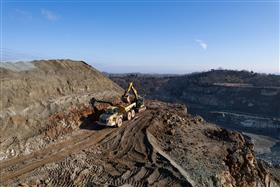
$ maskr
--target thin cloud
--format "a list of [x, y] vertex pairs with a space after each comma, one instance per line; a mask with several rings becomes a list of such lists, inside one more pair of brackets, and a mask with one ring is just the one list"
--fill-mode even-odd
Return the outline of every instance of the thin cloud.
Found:
[[42, 16], [48, 20], [51, 21], [55, 21], [59, 19], [59, 16], [54, 13], [51, 11], [46, 9], [42, 9], [41, 12]]
[[197, 39], [195, 41], [205, 50], [207, 50], [208, 46], [209, 45], [205, 42], [201, 40]]
[[14, 13], [13, 17], [14, 15], [14, 18], [19, 19], [24, 21], [27, 20], [31, 20], [32, 18], [32, 14], [30, 12], [23, 10], [19, 9], [15, 9]]

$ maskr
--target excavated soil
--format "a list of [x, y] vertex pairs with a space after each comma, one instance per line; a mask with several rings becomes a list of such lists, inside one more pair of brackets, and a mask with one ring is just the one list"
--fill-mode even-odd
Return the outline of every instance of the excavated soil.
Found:
[[[44, 186], [121, 186], [125, 185], [130, 186], [231, 186], [277, 186], [276, 180], [272, 177], [262, 164], [257, 161], [252, 150], [252, 145], [244, 139], [242, 135], [236, 132], [230, 132], [207, 123], [200, 117], [187, 114], [187, 109], [182, 105], [171, 104], [154, 101], [147, 101], [147, 111], [139, 113], [135, 119], [125, 123], [119, 128], [102, 128], [98, 126], [91, 119], [91, 115], [85, 118], [79, 129], [68, 135], [67, 139], [27, 155], [17, 157], [0, 162], [1, 174], [1, 185], [6, 186], [29, 186], [33, 185]], [[65, 116], [60, 116], [57, 120], [62, 121]]]
[[166, 103], [150, 100], [146, 102], [147, 110], [139, 114], [131, 121], [125, 121], [121, 128], [106, 128], [98, 126], [96, 122], [103, 106], [92, 108], [90, 101], [93, 97], [97, 99], [114, 101], [124, 92], [121, 88], [92, 67], [83, 62], [67, 60], [50, 60], [13, 64], [9, 63], [0, 65], [1, 75], [0, 122], [1, 126], [0, 147], [0, 186], [187, 186], [254, 187], [271, 187], [280, 185], [279, 168], [271, 167], [266, 163], [262, 163], [256, 160], [252, 144], [239, 133], [229, 131], [208, 123], [202, 117], [189, 115], [187, 109], [184, 105]]
[[37, 150], [42, 149], [48, 145], [64, 139], [64, 134], [68, 134], [76, 130], [82, 121], [82, 117], [89, 113], [93, 113], [89, 107], [89, 102], [92, 97], [100, 99], [111, 99], [115, 97], [119, 97], [123, 91], [120, 87], [104, 76], [95, 69], [83, 62], [67, 60], [50, 60], [48, 61], [34, 61], [27, 63], [17, 63], [16, 65], [1, 63], [0, 68], [1, 72], [0, 81], [0, 89], [1, 93], [0, 102], [0, 122], [1, 126], [0, 147], [0, 160], [30, 153]]
[[241, 132], [250, 139], [254, 144], [255, 151], [258, 158], [277, 168], [280, 166], [280, 75], [265, 74], [243, 71], [221, 70], [212, 70], [207, 72], [202, 72], [184, 75], [160, 75], [130, 74], [108, 75], [112, 80], [125, 89], [126, 83], [132, 81], [139, 94], [143, 95], [147, 98], [176, 103], [182, 103], [187, 105], [190, 113], [196, 115], [200, 115], [209, 122], [214, 123], [224, 128]]

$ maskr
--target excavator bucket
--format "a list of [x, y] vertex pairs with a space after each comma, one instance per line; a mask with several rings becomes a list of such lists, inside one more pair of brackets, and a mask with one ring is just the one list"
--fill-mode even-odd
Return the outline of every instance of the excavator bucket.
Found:
[[122, 101], [126, 103], [130, 103], [131, 101], [131, 99], [129, 95], [126, 95], [122, 96]]

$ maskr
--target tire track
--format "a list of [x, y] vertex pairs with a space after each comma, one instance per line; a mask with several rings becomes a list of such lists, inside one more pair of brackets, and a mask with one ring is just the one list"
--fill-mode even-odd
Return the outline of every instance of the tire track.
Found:
[[[31, 158], [33, 162], [27, 164], [23, 163], [23, 166], [19, 169], [15, 171], [7, 172], [6, 171], [4, 175], [1, 171], [1, 175], [0, 182], [2, 184], [12, 179], [32, 171], [35, 169], [40, 167], [46, 164], [54, 162], [61, 160], [72, 153], [81, 150], [90, 146], [98, 143], [99, 142], [114, 131], [119, 130], [117, 129], [105, 129], [95, 133], [91, 133], [85, 138], [80, 139], [82, 140], [72, 142], [70, 141], [74, 141], [72, 139], [61, 143], [60, 146], [56, 145], [55, 147], [57, 151], [53, 150], [53, 146], [51, 151], [56, 153], [51, 155], [49, 155], [47, 151], [51, 148], [42, 151], [35, 154], [24, 156], [22, 157], [24, 158], [13, 159], [10, 161], [6, 161], [3, 167], [1, 162], [1, 170], [2, 172], [2, 168], [11, 166], [11, 165], [16, 164], [22, 163], [23, 161], [28, 159]], [[70, 145], [62, 150], [61, 151], [61, 146], [62, 146], [69, 143]]]
[[93, 134], [92, 132], [88, 132], [86, 131], [73, 136], [71, 139], [51, 145], [42, 150], [39, 150], [27, 155], [18, 156], [14, 158], [8, 159], [10, 160], [5, 160], [0, 162], [0, 168], [1, 172], [6, 168], [7, 168], [11, 166], [15, 166], [19, 164], [27, 164], [23, 162], [29, 161], [27, 162], [29, 162], [37, 158], [37, 160], [40, 156], [44, 156], [42, 153], [48, 152], [46, 153], [51, 154], [58, 150], [59, 149], [64, 149], [68, 147], [69, 146], [69, 142], [74, 142], [71, 144], [74, 144], [87, 138]]

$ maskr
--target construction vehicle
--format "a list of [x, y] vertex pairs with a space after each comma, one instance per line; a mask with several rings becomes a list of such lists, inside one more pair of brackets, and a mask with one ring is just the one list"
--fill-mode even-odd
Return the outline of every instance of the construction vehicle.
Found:
[[99, 125], [112, 126], [120, 127], [121, 126], [124, 119], [126, 120], [130, 120], [134, 118], [135, 116], [135, 112], [134, 108], [136, 107], [136, 103], [131, 103], [133, 104], [124, 105], [120, 105], [112, 106], [108, 107], [106, 111], [102, 114], [100, 115], [98, 123]]
[[[123, 103], [114, 104], [110, 102], [97, 100], [93, 99], [91, 101], [93, 106], [95, 106], [95, 102], [99, 102], [111, 105], [105, 109], [105, 112], [100, 115], [99, 118], [98, 124], [100, 125], [109, 126], [113, 126], [120, 127], [122, 124], [123, 120], [128, 120], [128, 121], [134, 118], [136, 112], [140, 112], [146, 109], [145, 105], [144, 104], [144, 99], [138, 95], [136, 90], [133, 86], [133, 84], [131, 81], [128, 88], [123, 95], [122, 98]], [[132, 100], [129, 94], [129, 93], [132, 88], [133, 91], [134, 97]]]
[[[136, 112], [140, 112], [145, 110], [146, 108], [144, 104], [144, 99], [140, 96], [138, 95], [137, 91], [133, 85], [133, 81], [132, 83], [131, 81], [127, 89], [123, 95], [122, 97], [122, 101], [126, 103], [134, 103], [135, 101], [136, 105], [136, 109], [135, 107]], [[132, 89], [134, 97], [133, 99], [130, 94], [129, 94]]]
[[[135, 116], [135, 112], [136, 104], [135, 102], [131, 103], [124, 103], [114, 104], [110, 102], [107, 101], [97, 100], [93, 98], [92, 97], [91, 103], [95, 109], [95, 113], [96, 111], [97, 115], [99, 114], [99, 120], [97, 123], [97, 124], [105, 126], [115, 126], [120, 127], [122, 124], [123, 120], [130, 120], [134, 118]], [[99, 107], [103, 109], [100, 110], [96, 109], [97, 103], [101, 103], [106, 105], [104, 107], [104, 105], [101, 107]], [[100, 113], [98, 112], [102, 111]]]

